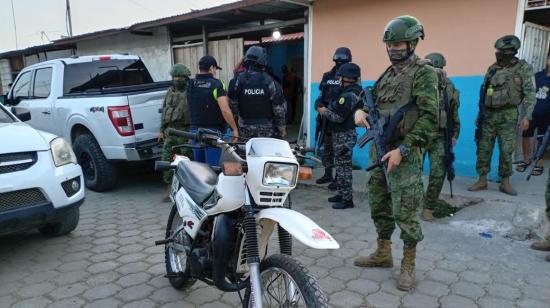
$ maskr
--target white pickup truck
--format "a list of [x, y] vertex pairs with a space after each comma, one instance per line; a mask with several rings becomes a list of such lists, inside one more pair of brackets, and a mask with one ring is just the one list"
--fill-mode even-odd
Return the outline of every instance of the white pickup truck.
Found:
[[16, 79], [9, 93], [4, 99], [7, 105], [15, 105], [31, 110], [31, 120], [27, 122], [34, 128], [60, 136], [71, 143], [79, 163], [82, 167], [86, 186], [94, 191], [104, 191], [113, 188], [116, 183], [116, 163], [124, 161], [141, 161], [155, 159], [161, 155], [161, 144], [158, 143], [163, 99], [170, 82], [154, 82], [144, 64], [139, 57], [126, 55], [107, 55], [103, 56], [86, 56], [52, 60], [32, 65], [22, 70]]

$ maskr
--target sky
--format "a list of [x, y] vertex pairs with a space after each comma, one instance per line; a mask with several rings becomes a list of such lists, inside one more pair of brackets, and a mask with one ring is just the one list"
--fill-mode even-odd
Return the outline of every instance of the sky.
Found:
[[[114, 28], [125, 27], [137, 22], [145, 21], [184, 13], [192, 10], [210, 7], [232, 2], [236, 0], [70, 0], [72, 20], [73, 35]], [[66, 0], [0, 0], [0, 52], [40, 45], [67, 35], [65, 19], [65, 6]], [[15, 19], [17, 31], [17, 48], [13, 20], [12, 3], [13, 1]]]

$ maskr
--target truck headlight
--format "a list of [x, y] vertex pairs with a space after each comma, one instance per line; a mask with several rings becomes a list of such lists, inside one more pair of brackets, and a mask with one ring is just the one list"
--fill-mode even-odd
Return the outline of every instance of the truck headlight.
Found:
[[265, 185], [288, 186], [293, 186], [296, 184], [297, 166], [293, 164], [273, 163], [266, 163], [264, 168], [263, 183]]
[[71, 163], [77, 164], [77, 160], [75, 155], [70, 145], [62, 138], [54, 138], [50, 143], [51, 152], [54, 163], [56, 167], [59, 167]]

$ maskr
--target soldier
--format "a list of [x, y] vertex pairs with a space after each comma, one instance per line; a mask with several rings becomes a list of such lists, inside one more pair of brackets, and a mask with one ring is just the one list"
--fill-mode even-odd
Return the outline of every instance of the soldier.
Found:
[[[448, 203], [443, 200], [439, 200], [439, 196], [444, 182], [446, 173], [445, 162], [445, 131], [450, 124], [452, 146], [455, 145], [459, 135], [460, 127], [460, 123], [458, 111], [460, 103], [459, 100], [459, 92], [455, 87], [450, 79], [446, 77], [446, 73], [443, 68], [445, 67], [446, 61], [443, 55], [439, 53], [431, 53], [425, 57], [431, 61], [431, 65], [435, 67], [439, 78], [439, 90], [440, 94], [439, 111], [439, 133], [435, 140], [431, 142], [426, 150], [430, 161], [430, 169], [429, 182], [425, 197], [424, 208], [422, 214], [422, 218], [427, 221], [433, 220], [433, 211], [438, 207], [451, 207]], [[451, 114], [447, 116], [446, 107], [448, 104]], [[451, 119], [453, 123], [447, 123], [447, 119]]]
[[281, 87], [264, 70], [267, 64], [267, 56], [262, 48], [257, 46], [253, 46], [247, 50], [245, 55], [244, 64], [246, 71], [237, 74], [230, 83], [233, 86], [229, 90], [229, 95], [232, 100], [232, 109], [238, 114], [239, 120], [239, 133], [242, 138], [264, 137], [279, 137], [284, 138], [286, 135], [286, 104]]
[[[215, 78], [216, 71], [220, 69], [214, 57], [210, 56], [204, 56], [199, 61], [199, 72], [195, 78], [190, 81], [188, 92], [189, 110], [191, 131], [194, 132], [201, 128], [210, 130], [221, 134], [225, 133], [226, 123], [230, 126], [234, 138], [239, 138], [238, 130], [232, 113], [230, 108], [225, 85], [223, 82]], [[221, 154], [220, 148], [207, 148], [205, 149], [193, 149], [194, 157], [195, 161], [203, 162], [213, 166], [218, 165]]]
[[[188, 130], [189, 120], [187, 112], [187, 98], [186, 91], [189, 79], [190, 73], [189, 69], [183, 64], [175, 64], [172, 68], [170, 73], [173, 80], [173, 86], [168, 90], [163, 102], [162, 116], [161, 121], [161, 129], [159, 137], [159, 142], [164, 140], [161, 160], [166, 161], [171, 161], [174, 154], [190, 155], [188, 149], [184, 148], [178, 148], [173, 150], [172, 147], [186, 143], [185, 139], [181, 137], [169, 136], [165, 135], [165, 131], [169, 128], [181, 130]], [[171, 189], [170, 184], [172, 180], [173, 171], [164, 171], [163, 176], [164, 182], [169, 185], [167, 190], [163, 196], [162, 202], [170, 202], [169, 194]]]
[[[339, 67], [344, 64], [352, 61], [352, 57], [350, 49], [346, 47], [337, 48], [333, 56], [333, 60], [335, 64], [331, 70], [323, 74], [322, 80], [319, 86], [320, 95], [315, 102], [315, 107], [318, 112], [320, 107], [328, 107], [331, 101], [338, 99], [341, 91], [340, 80], [336, 77], [336, 73]], [[327, 124], [323, 125], [323, 121], [327, 121], [319, 114], [318, 115], [316, 121], [317, 125], [316, 132], [316, 137], [323, 133], [323, 145], [322, 160], [325, 171], [323, 176], [315, 181], [318, 184], [323, 184], [330, 183], [327, 187], [331, 190], [336, 190], [336, 183], [333, 178], [334, 155], [332, 145], [332, 134]], [[315, 141], [319, 140], [318, 136]]]
[[[422, 160], [421, 148], [427, 147], [429, 141], [433, 140], [437, 133], [438, 95], [438, 78], [434, 68], [429, 65], [427, 60], [420, 59], [414, 52], [420, 38], [424, 38], [423, 26], [414, 16], [400, 16], [390, 21], [386, 26], [383, 38], [389, 58], [392, 64], [377, 81], [374, 88], [374, 96], [381, 115], [398, 118], [402, 115], [401, 121], [397, 123], [395, 132], [388, 142], [387, 153], [380, 159], [387, 162], [388, 179], [380, 167], [372, 171], [368, 184], [368, 198], [372, 216], [378, 235], [378, 246], [375, 252], [368, 257], [358, 257], [354, 264], [361, 267], [394, 267], [391, 251], [391, 236], [397, 224], [401, 230], [401, 238], [404, 243], [404, 254], [397, 286], [401, 290], [410, 290], [415, 284], [415, 274], [416, 245], [423, 239], [418, 213], [423, 197], [423, 187], [421, 170]], [[355, 121], [357, 125], [370, 128], [365, 111], [359, 109], [355, 114]], [[375, 151], [371, 149], [370, 156], [372, 160], [377, 159]], [[386, 183], [389, 179], [389, 191]]]
[[520, 41], [516, 36], [507, 35], [498, 39], [495, 44], [497, 62], [490, 66], [485, 76], [484, 85], [484, 101], [480, 102], [480, 111], [476, 123], [481, 133], [477, 142], [477, 163], [476, 168], [479, 175], [479, 180], [467, 189], [471, 191], [487, 190], [487, 175], [490, 169], [490, 165], [495, 139], [498, 139], [500, 155], [499, 160], [499, 174], [501, 178], [500, 191], [510, 195], [518, 195], [510, 183], [509, 178], [512, 174], [512, 155], [515, 147], [516, 131], [516, 126], [518, 122], [518, 106], [523, 102], [523, 108], [521, 126], [522, 130], [528, 130], [535, 102], [535, 91], [533, 79], [533, 69], [531, 65], [515, 56], [520, 47]]
[[318, 108], [320, 114], [329, 121], [329, 128], [333, 135], [333, 147], [335, 156], [337, 195], [329, 198], [328, 201], [335, 203], [332, 207], [336, 209], [354, 208], [352, 193], [352, 158], [353, 148], [356, 142], [356, 134], [353, 114], [355, 110], [362, 107], [360, 96], [362, 89], [360, 83], [360, 67], [353, 63], [346, 63], [339, 67], [336, 75], [342, 88], [339, 98], [332, 101], [328, 107], [322, 107]]

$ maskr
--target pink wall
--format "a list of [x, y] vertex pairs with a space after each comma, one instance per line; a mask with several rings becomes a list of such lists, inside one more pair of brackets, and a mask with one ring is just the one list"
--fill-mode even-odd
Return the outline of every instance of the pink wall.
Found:
[[330, 68], [332, 54], [337, 47], [344, 46], [351, 48], [355, 62], [362, 66], [362, 80], [375, 80], [389, 64], [382, 38], [384, 27], [391, 18], [401, 15], [409, 14], [419, 18], [425, 27], [426, 39], [420, 42], [417, 52], [421, 57], [434, 50], [443, 53], [447, 59], [447, 70], [450, 76], [460, 76], [481, 75], [494, 60], [494, 41], [499, 37], [506, 34], [513, 34], [516, 20], [517, 0], [337, 0], [315, 0], [313, 8], [313, 19], [312, 78], [314, 82], [319, 82], [323, 72]]

